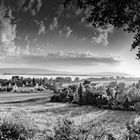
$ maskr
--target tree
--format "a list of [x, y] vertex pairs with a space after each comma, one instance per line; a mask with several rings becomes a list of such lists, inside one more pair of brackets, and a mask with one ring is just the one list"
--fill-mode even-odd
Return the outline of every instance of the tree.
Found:
[[92, 82], [88, 80], [84, 80], [83, 85], [83, 86], [87, 86]]
[[[89, 9], [88, 15], [86, 15], [86, 21], [90, 22], [93, 26], [97, 28], [100, 27], [104, 27], [107, 25], [112, 25], [116, 28], [120, 28], [124, 31], [126, 31], [130, 33], [134, 33], [134, 40], [132, 44], [132, 50], [137, 48], [138, 47], [140, 51], [140, 1], [138, 0], [77, 0], [77, 7], [80, 8], [85, 9]], [[76, 0], [64, 0], [64, 2], [63, 3], [65, 8], [69, 5], [75, 1]], [[138, 59], [140, 59], [140, 52], [139, 50], [137, 54], [136, 54]]]
[[80, 83], [78, 90], [79, 102], [81, 105], [82, 103], [83, 91], [83, 85]]
[[32, 81], [34, 87], [35, 85], [36, 87], [36, 82], [34, 77]]
[[78, 85], [74, 84], [73, 85], [69, 85], [68, 88], [70, 88], [72, 91], [73, 92], [75, 93], [77, 89]]

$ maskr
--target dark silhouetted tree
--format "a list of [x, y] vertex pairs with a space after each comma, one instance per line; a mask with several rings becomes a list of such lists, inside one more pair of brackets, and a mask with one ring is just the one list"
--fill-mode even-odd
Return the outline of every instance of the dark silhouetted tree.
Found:
[[82, 103], [83, 91], [83, 85], [80, 83], [78, 90], [79, 102], [81, 105]]
[[[116, 28], [120, 28], [124, 31], [126, 31], [130, 33], [134, 33], [134, 40], [132, 44], [132, 50], [138, 47], [139, 49], [140, 47], [140, 1], [138, 0], [64, 0], [64, 2], [63, 3], [65, 8], [72, 3], [76, 1], [77, 1], [77, 6], [78, 8], [87, 9], [89, 10], [88, 15], [86, 15], [86, 21], [92, 23], [93, 27], [103, 27], [107, 25], [112, 25]], [[137, 56], [138, 59], [140, 59], [140, 51], [138, 51]]]
[[36, 86], [36, 82], [34, 77], [33, 79], [32, 83], [33, 81], [33, 86]]

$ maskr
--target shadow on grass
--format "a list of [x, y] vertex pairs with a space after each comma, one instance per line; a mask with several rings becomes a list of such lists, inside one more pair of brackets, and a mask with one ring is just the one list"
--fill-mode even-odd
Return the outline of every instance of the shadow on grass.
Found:
[[25, 100], [11, 101], [4, 102], [0, 102], [1, 106], [3, 104], [16, 104], [29, 103], [36, 103], [40, 101], [40, 102], [45, 101], [47, 102], [48, 99], [43, 97], [41, 98], [34, 98]]

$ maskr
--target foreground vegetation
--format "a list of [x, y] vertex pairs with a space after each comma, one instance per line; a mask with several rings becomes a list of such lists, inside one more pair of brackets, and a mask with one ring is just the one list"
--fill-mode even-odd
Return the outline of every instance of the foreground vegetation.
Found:
[[[140, 136], [140, 117], [138, 116], [131, 121], [127, 123], [121, 131], [124, 131], [118, 136], [114, 135], [114, 133], [108, 129], [106, 124], [105, 124], [104, 120], [100, 121], [90, 120], [87, 119], [87, 122], [83, 122], [79, 124], [77, 124], [72, 118], [67, 116], [59, 117], [50, 126], [46, 124], [45, 123], [45, 127], [39, 127], [39, 126], [36, 122], [36, 118], [29, 116], [32, 114], [30, 114], [24, 110], [20, 110], [14, 111], [13, 110], [9, 113], [2, 113], [0, 117], [0, 139], [3, 140], [39, 140], [37, 139], [46, 140], [132, 140], [139, 140]], [[105, 120], [105, 115], [104, 118]]]
[[[12, 130], [15, 126], [17, 129], [19, 125], [22, 126], [24, 131], [19, 131], [18, 134], [19, 135], [23, 137], [21, 138], [26, 137], [23, 139], [32, 140], [47, 140], [51, 139], [56, 140], [63, 140], [61, 139], [65, 134], [65, 130], [63, 135], [63, 127], [65, 128], [67, 127], [66, 123], [69, 122], [73, 125], [68, 126], [69, 127], [71, 128], [70, 135], [69, 133], [70, 138], [67, 137], [66, 140], [71, 138], [75, 140], [74, 137], [75, 135], [77, 139], [79, 138], [84, 140], [90, 128], [92, 127], [92, 131], [90, 131], [90, 135], [88, 135], [88, 139], [93, 139], [95, 134], [97, 136], [101, 134], [98, 130], [102, 130], [104, 136], [108, 137], [108, 134], [110, 134], [114, 137], [120, 140], [127, 132], [126, 126], [127, 122], [132, 121], [136, 116], [136, 112], [123, 111], [103, 110], [95, 107], [89, 106], [82, 106], [73, 104], [61, 103], [52, 103], [48, 102], [50, 97], [48, 96], [46, 100], [45, 98], [32, 102], [31, 100], [26, 102], [25, 101], [3, 104], [1, 104], [0, 111], [0, 121], [1, 119], [0, 123], [2, 127], [6, 125], [7, 130], [4, 130], [4, 133], [12, 135], [16, 132], [15, 131], [9, 132], [8, 129]], [[60, 134], [60, 132], [59, 127], [62, 127], [62, 133]], [[96, 138], [96, 140], [99, 140], [99, 138]], [[97, 131], [95, 131], [96, 129], [97, 127]], [[60, 136], [59, 135], [62, 137], [58, 138]], [[74, 132], [72, 131], [75, 130]], [[56, 133], [57, 130], [57, 135]]]

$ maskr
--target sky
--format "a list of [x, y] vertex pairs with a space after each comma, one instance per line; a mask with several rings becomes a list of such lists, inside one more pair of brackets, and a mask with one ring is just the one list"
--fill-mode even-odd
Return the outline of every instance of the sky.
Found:
[[140, 61], [136, 59], [136, 50], [131, 52], [131, 44], [133, 40], [133, 34], [127, 33], [115, 28], [111, 25], [106, 25], [105, 27], [95, 28], [89, 23], [87, 23], [85, 19], [89, 13], [89, 9], [83, 10], [76, 7], [75, 3], [66, 8], [62, 7], [62, 0], [0, 0], [0, 68], [39, 68], [80, 73], [87, 73], [110, 72], [118, 72], [131, 74], [135, 75], [140, 76]]

